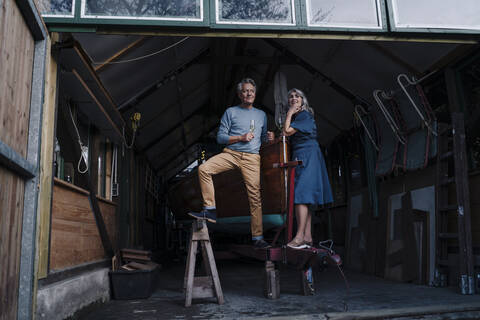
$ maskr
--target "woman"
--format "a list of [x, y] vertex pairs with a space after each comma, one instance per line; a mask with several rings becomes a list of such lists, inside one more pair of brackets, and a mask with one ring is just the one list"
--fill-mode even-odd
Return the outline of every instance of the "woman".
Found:
[[307, 205], [320, 205], [332, 202], [333, 198], [323, 156], [317, 141], [317, 131], [315, 121], [313, 115], [313, 109], [309, 107], [307, 99], [302, 91], [294, 88], [288, 92], [288, 97], [289, 109], [287, 113], [283, 131], [283, 135], [290, 136], [290, 141], [292, 148], [292, 159], [301, 160], [303, 164], [296, 168], [295, 177], [295, 192], [294, 199], [298, 229], [295, 237], [291, 242], [286, 245], [292, 248], [300, 249], [312, 246], [312, 242], [311, 225], [312, 215]]

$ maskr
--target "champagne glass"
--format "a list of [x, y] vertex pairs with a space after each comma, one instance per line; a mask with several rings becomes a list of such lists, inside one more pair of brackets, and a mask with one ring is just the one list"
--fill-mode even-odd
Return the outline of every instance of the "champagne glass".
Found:
[[254, 132], [255, 126], [255, 121], [252, 119], [250, 122], [250, 130], [248, 130], [252, 133]]

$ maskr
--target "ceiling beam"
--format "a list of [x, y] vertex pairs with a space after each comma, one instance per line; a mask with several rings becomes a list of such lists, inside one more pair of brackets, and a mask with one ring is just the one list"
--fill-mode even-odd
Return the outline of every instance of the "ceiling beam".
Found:
[[[141, 153], [146, 152], [157, 144], [159, 143], [170, 134], [176, 130], [181, 126], [182, 126], [182, 123], [176, 123], [165, 131], [163, 134], [151, 142], [140, 150]], [[193, 118], [195, 116], [202, 113], [202, 112], [210, 103], [208, 100], [206, 103], [197, 108], [189, 115], [184, 119], [184, 122], [186, 122]]]
[[[194, 138], [192, 142], [188, 144], [188, 146], [184, 149], [187, 150], [191, 148], [191, 147], [199, 142], [205, 134], [205, 132], [209, 132], [216, 128], [218, 125], [218, 123], [214, 123], [207, 129], [209, 130], [202, 130], [202, 132], [195, 138]], [[172, 161], [174, 160], [184, 151], [180, 151], [172, 155], [165, 161], [163, 161], [160, 165], [155, 168], [155, 171], [158, 171], [158, 169], [169, 163], [176, 163]], [[162, 171], [167, 171], [168, 167]]]
[[285, 57], [290, 59], [298, 65], [302, 67], [311, 74], [320, 79], [324, 83], [349, 100], [352, 101], [352, 110], [356, 103], [361, 103], [367, 106], [371, 104], [366, 100], [350, 91], [333, 80], [321, 72], [305, 60], [296, 54], [291, 51], [286, 47], [272, 39], [262, 39], [267, 43], [274, 48], [282, 53]]
[[[177, 102], [175, 102], [170, 104], [166, 107], [162, 108], [161, 109], [157, 114], [153, 116], [148, 118], [148, 120], [144, 122], [140, 125], [138, 129], [140, 130], [145, 128], [152, 124], [152, 123], [156, 123], [155, 121], [160, 117], [162, 116], [165, 111], [177, 106]], [[199, 91], [201, 89], [208, 83], [203, 81], [200, 85], [191, 90], [184, 94], [183, 95], [184, 99]]]
[[222, 55], [224, 56], [218, 55], [214, 56], [209, 56], [202, 59], [197, 63], [202, 64], [207, 64], [230, 65], [241, 65], [270, 64], [279, 64], [277, 63], [288, 65], [297, 64], [290, 59], [287, 59], [279, 56], [275, 57], [266, 57], [244, 56], [238, 55], [234, 56]]
[[132, 50], [144, 43], [146, 40], [152, 38], [149, 36], [142, 36], [114, 54], [106, 60], [100, 64], [99, 64], [94, 68], [97, 73], [104, 71], [104, 68], [110, 65], [111, 65], [111, 63], [120, 58], [128, 53]]
[[207, 55], [209, 51], [208, 49], [203, 50], [193, 58], [189, 61], [178, 67], [172, 70], [160, 79], [149, 85], [121, 104], [118, 108], [120, 112], [124, 113], [137, 105], [151, 95], [157, 90], [164, 85], [169, 82], [173, 80], [181, 73], [190, 67], [198, 62], [198, 60]]
[[[197, 136], [199, 137], [194, 138], [194, 140], [186, 146], [185, 150], [187, 150], [195, 144], [199, 142], [202, 137], [204, 136], [205, 132], [209, 132], [216, 128], [218, 125], [217, 121], [208, 128], [208, 130], [202, 130], [202, 132]], [[183, 151], [184, 150], [181, 151], [176, 153], [170, 156], [167, 160], [162, 162], [160, 165], [155, 168], [155, 172], [156, 171], [161, 167], [171, 162], [179, 156]]]
[[401, 58], [396, 55], [390, 50], [384, 47], [378, 43], [371, 41], [366, 41], [367, 45], [371, 47], [378, 52], [396, 64], [400, 66], [406, 70], [411, 74], [417, 77], [421, 76], [422, 72], [411, 65]]

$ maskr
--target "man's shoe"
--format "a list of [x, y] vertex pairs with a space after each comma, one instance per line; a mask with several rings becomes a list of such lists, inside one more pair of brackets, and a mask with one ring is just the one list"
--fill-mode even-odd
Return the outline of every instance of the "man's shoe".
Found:
[[253, 245], [256, 249], [264, 249], [271, 248], [272, 246], [262, 239], [258, 239], [260, 240], [254, 240]]
[[197, 219], [204, 219], [212, 223], [216, 223], [216, 209], [203, 209], [202, 211], [198, 213], [196, 212], [189, 212], [188, 215]]

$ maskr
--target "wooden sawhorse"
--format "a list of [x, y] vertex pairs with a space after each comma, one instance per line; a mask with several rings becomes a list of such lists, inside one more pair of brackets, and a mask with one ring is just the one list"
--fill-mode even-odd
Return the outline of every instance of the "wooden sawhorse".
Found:
[[[205, 298], [216, 297], [219, 304], [224, 304], [224, 299], [211, 245], [206, 220], [201, 220], [197, 220], [192, 223], [192, 230], [188, 253], [184, 279], [185, 301], [185, 306], [187, 307], [191, 306], [192, 298]], [[206, 276], [199, 276], [195, 277], [195, 271], [196, 255], [199, 241], [201, 248], [204, 268], [207, 274]]]

